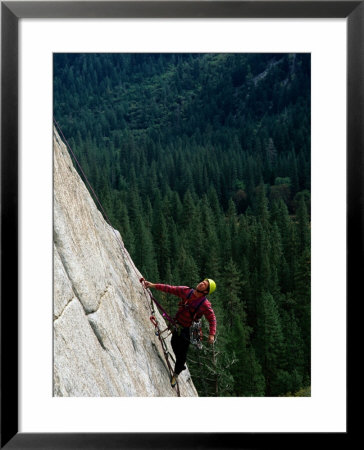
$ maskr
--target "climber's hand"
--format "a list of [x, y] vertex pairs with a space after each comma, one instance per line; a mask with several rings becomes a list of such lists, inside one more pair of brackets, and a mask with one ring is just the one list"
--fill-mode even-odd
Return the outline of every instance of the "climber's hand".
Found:
[[144, 280], [144, 284], [145, 288], [152, 288], [154, 287], [154, 283], [152, 283], [146, 280]]
[[214, 335], [209, 335], [208, 339], [208, 343], [211, 345], [213, 344], [215, 339]]

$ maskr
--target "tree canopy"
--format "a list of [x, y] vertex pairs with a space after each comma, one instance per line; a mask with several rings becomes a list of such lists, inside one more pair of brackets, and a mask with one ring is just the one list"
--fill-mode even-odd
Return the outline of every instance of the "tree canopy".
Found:
[[[115, 228], [120, 231], [126, 247], [143, 276], [155, 282], [194, 286], [205, 277], [214, 278], [218, 288], [210, 298], [217, 316], [218, 334], [214, 349], [206, 348], [198, 354], [190, 352], [189, 366], [199, 395], [249, 396], [282, 396], [310, 390], [310, 123], [311, 71], [309, 54], [91, 54], [69, 54], [55, 53], [54, 58], [54, 114]], [[175, 299], [161, 299], [165, 307], [175, 311]]]

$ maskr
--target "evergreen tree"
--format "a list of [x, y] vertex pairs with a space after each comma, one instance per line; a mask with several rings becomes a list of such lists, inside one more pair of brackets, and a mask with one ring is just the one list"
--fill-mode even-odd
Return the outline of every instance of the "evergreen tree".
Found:
[[192, 255], [189, 255], [186, 251], [184, 246], [182, 245], [180, 248], [179, 254], [176, 260], [176, 263], [178, 267], [180, 275], [180, 279], [183, 280], [184, 285], [192, 286], [192, 287], [196, 285], [197, 280], [199, 280], [199, 271], [194, 259]]
[[257, 227], [257, 252], [256, 257], [257, 265], [257, 269], [259, 276], [257, 281], [259, 286], [258, 289], [261, 292], [265, 290], [270, 290], [272, 286], [272, 272], [269, 258], [269, 254], [271, 253], [269, 237], [268, 233], [264, 231], [260, 222]]
[[115, 216], [117, 217], [117, 221], [120, 225], [120, 232], [122, 237], [124, 241], [124, 244], [130, 254], [134, 254], [135, 248], [135, 241], [134, 234], [131, 227], [129, 219], [128, 212], [126, 205], [122, 202], [120, 198], [117, 198], [116, 202], [115, 211]]
[[170, 250], [170, 239], [169, 239], [167, 223], [162, 211], [161, 199], [155, 202], [153, 213], [152, 232], [154, 248], [155, 247], [158, 270], [161, 280], [165, 280], [167, 275], [167, 263], [169, 260], [171, 255]]
[[138, 217], [135, 222], [135, 246], [134, 261], [136, 265], [140, 271], [146, 279], [157, 280], [161, 277], [159, 277], [157, 262], [153, 244], [152, 236], [141, 217]]
[[196, 386], [200, 396], [231, 396], [233, 391], [234, 379], [229, 370], [236, 362], [234, 355], [230, 355], [224, 348], [224, 342], [218, 339], [213, 346], [208, 345], [204, 345], [202, 350], [192, 349], [189, 352], [187, 362]]
[[268, 203], [265, 190], [265, 186], [262, 184], [260, 184], [257, 190], [257, 215], [264, 229], [268, 229], [269, 220], [269, 216]]
[[271, 294], [264, 292], [258, 299], [257, 330], [255, 341], [257, 354], [262, 368], [266, 383], [266, 396], [275, 396], [281, 394], [280, 386], [276, 383], [279, 372], [278, 371], [282, 366], [284, 359], [284, 342], [281, 323], [278, 308]]
[[295, 287], [294, 294], [296, 301], [296, 314], [302, 331], [302, 335], [304, 342], [304, 352], [306, 373], [310, 375], [311, 361], [311, 303], [311, 270], [310, 251], [307, 247], [299, 260], [297, 269], [295, 275]]
[[286, 369], [292, 375], [292, 386], [288, 390], [292, 392], [298, 390], [295, 384], [298, 377], [301, 377], [300, 387], [302, 385], [303, 377], [305, 370], [304, 366], [305, 362], [304, 357], [304, 340], [302, 339], [302, 335], [295, 316], [293, 310], [288, 311], [282, 310], [282, 329], [284, 334], [286, 351], [285, 352]]
[[242, 317], [234, 319], [234, 324], [229, 333], [227, 351], [235, 356], [236, 360], [235, 364], [231, 366], [230, 372], [234, 380], [233, 393], [234, 396], [264, 396], [265, 390], [265, 382], [259, 362], [257, 361], [253, 347], [249, 343], [249, 330]]
[[303, 195], [301, 195], [298, 200], [297, 213], [298, 240], [299, 244], [299, 252], [302, 254], [307, 247], [308, 249], [310, 242], [310, 229], [306, 205], [305, 200]]
[[241, 283], [238, 270], [235, 264], [231, 258], [230, 259], [224, 269], [222, 276], [223, 282], [220, 289], [222, 294], [225, 298], [225, 315], [226, 313], [225, 322], [231, 328], [233, 325], [233, 317], [240, 317], [244, 318], [245, 314], [242, 301], [240, 298], [241, 287]]

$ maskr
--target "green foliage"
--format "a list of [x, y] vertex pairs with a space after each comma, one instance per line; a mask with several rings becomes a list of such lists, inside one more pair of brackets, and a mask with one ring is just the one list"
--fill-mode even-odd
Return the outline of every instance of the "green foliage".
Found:
[[[54, 113], [115, 228], [119, 230], [126, 246], [139, 270], [152, 281], [193, 286], [202, 278], [211, 277], [217, 282], [217, 291], [210, 297], [217, 319], [218, 338], [213, 348], [205, 345], [201, 352], [190, 351], [188, 364], [199, 394], [205, 396], [306, 396], [310, 382], [310, 99], [310, 55], [302, 54], [54, 54]], [[176, 299], [164, 295], [160, 300], [172, 315], [176, 308]], [[204, 319], [204, 335], [209, 333]]]
[[263, 292], [257, 300], [258, 304], [257, 309], [257, 324], [255, 340], [258, 358], [262, 366], [263, 373], [265, 377], [267, 386], [266, 391], [266, 395], [271, 396], [279, 395], [279, 387], [282, 383], [282, 378], [284, 374], [281, 368], [284, 364], [285, 351], [284, 342], [284, 338], [281, 323], [278, 307], [272, 296], [269, 292]]
[[285, 185], [283, 184], [290, 185], [291, 183], [291, 181], [289, 177], [284, 177], [286, 178], [281, 177], [277, 177], [275, 180], [274, 185]]

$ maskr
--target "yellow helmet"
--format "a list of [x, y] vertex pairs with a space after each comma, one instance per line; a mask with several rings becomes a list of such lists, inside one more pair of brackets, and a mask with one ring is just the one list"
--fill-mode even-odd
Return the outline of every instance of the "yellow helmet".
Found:
[[211, 279], [206, 278], [203, 280], [207, 280], [209, 283], [209, 294], [212, 294], [216, 289], [216, 285], [215, 281]]

